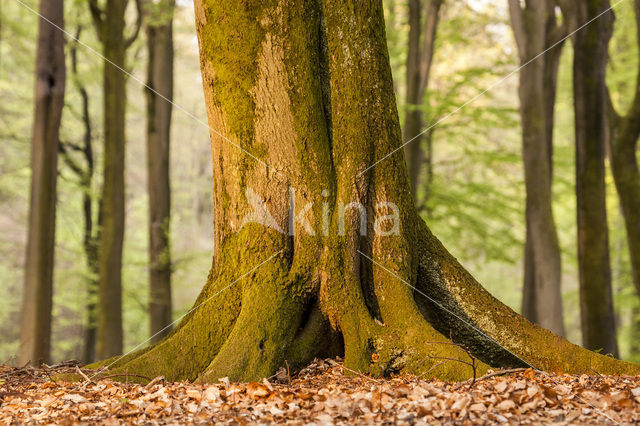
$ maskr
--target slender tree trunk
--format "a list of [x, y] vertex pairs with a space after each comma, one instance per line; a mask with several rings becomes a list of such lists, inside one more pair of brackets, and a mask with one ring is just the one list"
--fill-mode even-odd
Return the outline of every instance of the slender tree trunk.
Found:
[[97, 354], [101, 359], [122, 353], [123, 341], [122, 304], [122, 257], [125, 223], [125, 132], [126, 100], [126, 80], [124, 71], [126, 51], [136, 38], [141, 25], [140, 0], [136, 1], [138, 17], [132, 37], [125, 37], [125, 14], [128, 0], [107, 0], [102, 11], [97, 0], [89, 0], [89, 8], [101, 42], [105, 59], [103, 73], [103, 127], [104, 139], [102, 195], [100, 200], [98, 242], [98, 311], [97, 334]]
[[[312, 2], [269, 0], [238, 9], [221, 0], [197, 0], [195, 6], [204, 87], [211, 134], [214, 186], [214, 219], [215, 251], [212, 270], [194, 308], [164, 341], [106, 364], [115, 369], [175, 380], [217, 381], [220, 376], [250, 381], [271, 375], [284, 364], [299, 368], [318, 356], [343, 354], [348, 368], [378, 376], [409, 372], [452, 380], [468, 378], [474, 373], [466, 363], [441, 363], [442, 357], [465, 359], [464, 347], [479, 359], [478, 373], [493, 367], [533, 365], [541, 369], [566, 372], [639, 373], [640, 367], [582, 349], [529, 322], [488, 294], [438, 241], [417, 214], [409, 185], [386, 42], [381, 0], [327, 0]], [[254, 158], [237, 148], [238, 141]]]
[[[561, 283], [561, 253], [552, 208], [552, 140], [556, 82], [561, 47], [556, 47], [552, 51], [523, 67], [520, 71], [520, 110], [522, 125], [523, 151], [526, 191], [526, 219], [525, 268], [522, 312], [525, 317], [560, 335], [564, 335]], [[555, 18], [555, 2], [550, 0], [526, 2], [524, 10], [518, 0], [510, 0], [510, 9], [513, 27], [520, 55], [521, 65], [525, 64], [555, 43], [557, 29]]]
[[[424, 30], [423, 26], [423, 4], [425, 0], [409, 0], [409, 25], [408, 48], [406, 67], [406, 96], [405, 119], [403, 134], [405, 140], [411, 139], [423, 132], [423, 123], [425, 96], [428, 85], [434, 50], [440, 11], [444, 0], [428, 0], [424, 13]], [[415, 199], [420, 180], [421, 174], [425, 160], [422, 143], [425, 135], [421, 135], [411, 143], [405, 146], [405, 153], [411, 188]], [[433, 135], [429, 133], [428, 137], [430, 143]]]
[[[630, 110], [623, 116], [619, 115], [615, 110], [610, 100], [608, 99], [610, 123], [609, 151], [611, 168], [624, 219], [632, 270], [633, 282], [639, 296], [640, 296], [640, 218], [638, 214], [640, 210], [640, 174], [637, 161], [637, 147], [640, 134], [640, 74], [636, 82], [634, 99]], [[640, 47], [640, 0], [634, 0], [636, 23], [638, 38], [638, 44]]]
[[[98, 333], [97, 352], [99, 357], [104, 358], [116, 355], [122, 352], [123, 336], [122, 313], [122, 255], [125, 221], [125, 185], [124, 181], [125, 161], [125, 139], [126, 79], [122, 71], [109, 63], [104, 63], [104, 118], [103, 125], [104, 143], [103, 166], [103, 182], [99, 221], [98, 266], [99, 270], [98, 287]], [[121, 68], [125, 66], [124, 16], [126, 0], [109, 0], [106, 5], [103, 38], [103, 54], [111, 62]]]
[[[578, 254], [583, 345], [587, 348], [617, 355], [618, 351], [612, 293], [609, 244], [605, 197], [605, 148], [607, 128], [606, 123], [606, 96], [605, 75], [608, 58], [608, 43], [612, 34], [614, 17], [613, 12], [607, 12], [574, 35], [574, 90], [576, 145], [576, 178], [578, 241]], [[573, 16], [566, 15], [575, 22], [574, 27], [589, 21], [605, 11], [610, 6], [608, 0], [589, 0], [573, 4]]]
[[36, 66], [35, 91], [35, 111], [31, 150], [31, 180], [28, 231], [25, 267], [25, 275], [19, 360], [21, 364], [28, 363], [50, 362], [51, 319], [53, 284], [56, 207], [57, 161], [60, 125], [64, 100], [65, 78], [64, 34], [51, 24], [64, 28], [63, 0], [41, 1], [39, 12], [42, 17], [39, 21]]
[[169, 171], [170, 132], [173, 92], [173, 37], [172, 33], [173, 1], [169, 0], [145, 5], [148, 23], [146, 27], [148, 55], [147, 86], [153, 90], [147, 90], [147, 155], [149, 206], [150, 294], [150, 330], [154, 342], [161, 340], [170, 330], [166, 328], [172, 320], [170, 235], [170, 175]]

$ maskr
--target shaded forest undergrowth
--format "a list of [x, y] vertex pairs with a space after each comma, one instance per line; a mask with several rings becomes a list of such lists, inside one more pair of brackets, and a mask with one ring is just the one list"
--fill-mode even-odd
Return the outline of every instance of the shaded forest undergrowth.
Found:
[[238, 424], [259, 423], [327, 424], [392, 422], [402, 424], [425, 424], [459, 422], [466, 424], [549, 422], [588, 424], [630, 424], [640, 422], [640, 376], [603, 376], [594, 372], [593, 376], [552, 375], [522, 368], [508, 374], [490, 374], [473, 381], [450, 383], [410, 376], [375, 379], [355, 373], [344, 367], [341, 360], [317, 360], [299, 372], [290, 372], [283, 368], [274, 376], [260, 383], [232, 383], [224, 379], [215, 385], [198, 385], [184, 382], [168, 383], [161, 378], [127, 377], [111, 377], [105, 373], [100, 380], [91, 377], [94, 372], [85, 369], [79, 373], [88, 377], [79, 382], [69, 382], [57, 379], [60, 375], [78, 373], [78, 363], [69, 362], [50, 367], [34, 368], [17, 368], [0, 365], [0, 424], [45, 423], [69, 424], [80, 423], [141, 423], [148, 424], [220, 422]]

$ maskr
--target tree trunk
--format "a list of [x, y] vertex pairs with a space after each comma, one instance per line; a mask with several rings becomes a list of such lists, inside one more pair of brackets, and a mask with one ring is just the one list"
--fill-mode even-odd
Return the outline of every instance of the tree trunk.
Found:
[[520, 71], [520, 110], [522, 125], [523, 155], [526, 190], [526, 222], [525, 265], [522, 315], [559, 335], [564, 335], [561, 283], [561, 253], [552, 208], [552, 144], [556, 81], [561, 47], [557, 46], [544, 56], [530, 62], [535, 57], [556, 42], [558, 30], [555, 19], [555, 2], [550, 0], [527, 2], [523, 10], [518, 0], [510, 0], [510, 9], [513, 27], [520, 55], [521, 65], [525, 65]]
[[[126, 79], [121, 70], [109, 63], [104, 63], [104, 110], [103, 125], [104, 143], [103, 166], [103, 182], [99, 221], [98, 264], [99, 268], [98, 291], [98, 338], [97, 349], [98, 357], [103, 358], [122, 353], [123, 336], [122, 313], [122, 254], [125, 220], [125, 188], [124, 181], [125, 159], [125, 139]], [[124, 69], [125, 58], [124, 25], [125, 0], [109, 0], [106, 5], [103, 38], [103, 54], [110, 62]]]
[[480, 360], [478, 372], [494, 367], [532, 365], [541, 369], [574, 373], [639, 373], [640, 367], [582, 349], [522, 318], [488, 294], [443, 247], [416, 213], [403, 154], [393, 155], [363, 174], [368, 167], [402, 145], [385, 37], [382, 1], [329, 0], [307, 3], [273, 0], [237, 7], [220, 0], [197, 0], [195, 6], [205, 94], [212, 140], [215, 251], [212, 271], [193, 309], [167, 338], [153, 346], [118, 359], [102, 362], [119, 370], [176, 380], [216, 381], [221, 377], [249, 380], [270, 376], [286, 362], [295, 369], [317, 357], [342, 353], [348, 368], [378, 376], [406, 372], [453, 380], [470, 378], [472, 367], [456, 361], [442, 363], [442, 358], [465, 359], [464, 347]]
[[[411, 189], [415, 199], [420, 181], [421, 172], [425, 158], [422, 145], [423, 135], [417, 136], [423, 131], [424, 99], [428, 85], [433, 56], [435, 48], [435, 43], [440, 11], [444, 0], [427, 0], [424, 22], [424, 32], [422, 28], [423, 0], [409, 0], [409, 24], [408, 49], [406, 67], [406, 80], [407, 88], [406, 96], [405, 119], [403, 134], [405, 140], [416, 138], [412, 143], [405, 145], [405, 153]], [[429, 134], [429, 143], [433, 135]]]
[[35, 109], [31, 151], [31, 182], [22, 318], [19, 360], [20, 364], [31, 363], [50, 362], [50, 345], [55, 235], [57, 163], [60, 124], [64, 102], [65, 76], [64, 34], [53, 26], [64, 27], [63, 0], [41, 1], [39, 13], [42, 17], [39, 21], [35, 86]]
[[[612, 293], [608, 232], [605, 197], [605, 167], [604, 163], [606, 136], [606, 96], [605, 75], [608, 56], [608, 43], [612, 33], [614, 16], [611, 11], [598, 18], [574, 35], [574, 85], [576, 152], [576, 178], [578, 241], [578, 254], [583, 345], [590, 349], [603, 351], [617, 356], [618, 351]], [[590, 0], [574, 4], [573, 18], [578, 26], [591, 20], [609, 8], [609, 0]]]
[[[637, 146], [640, 135], [640, 74], [636, 83], [634, 99], [630, 108], [626, 115], [622, 116], [617, 113], [609, 99], [610, 126], [609, 149], [611, 168], [624, 219], [631, 264], [634, 285], [640, 297], [640, 218], [638, 214], [640, 210], [640, 175], [637, 160]], [[640, 47], [640, 0], [635, 0], [635, 12], [638, 37], [638, 44]]]
[[134, 33], [130, 38], [125, 38], [125, 13], [128, 0], [107, 0], [102, 11], [97, 0], [89, 0], [89, 7], [102, 44], [104, 57], [103, 82], [104, 101], [103, 114], [104, 151], [103, 156], [103, 182], [99, 213], [98, 256], [98, 312], [97, 351], [98, 357], [103, 358], [116, 355], [122, 352], [123, 338], [122, 309], [122, 257], [125, 222], [125, 122], [126, 100], [125, 55], [127, 49], [137, 37], [141, 21], [139, 0], [136, 1], [138, 16]]
[[170, 144], [170, 132], [173, 92], [173, 37], [172, 33], [173, 1], [164, 1], [145, 5], [148, 23], [146, 27], [148, 55], [147, 82], [147, 152], [149, 211], [150, 294], [150, 330], [153, 342], [157, 342], [167, 335], [169, 331], [167, 327], [172, 321], [170, 235], [170, 181], [169, 164]]

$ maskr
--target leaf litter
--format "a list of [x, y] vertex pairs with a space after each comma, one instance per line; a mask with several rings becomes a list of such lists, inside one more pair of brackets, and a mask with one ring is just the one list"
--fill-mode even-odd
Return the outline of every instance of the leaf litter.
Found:
[[[555, 375], [526, 370], [479, 379], [474, 382], [450, 383], [407, 376], [377, 379], [358, 374], [344, 367], [340, 359], [317, 360], [291, 377], [284, 367], [276, 375], [260, 382], [235, 383], [223, 378], [218, 384], [168, 383], [161, 378], [117, 377], [120, 381], [98, 379], [70, 382], [55, 380], [57, 374], [78, 372], [78, 363], [70, 362], [51, 367], [33, 368], [17, 368], [0, 365], [0, 425], [25, 424], [202, 424], [214, 422], [240, 425], [282, 423], [295, 425], [368, 424], [492, 424], [638, 424], [640, 420], [640, 376], [589, 376]], [[83, 369], [82, 374], [90, 377], [94, 372]], [[133, 383], [130, 378], [145, 384]]]

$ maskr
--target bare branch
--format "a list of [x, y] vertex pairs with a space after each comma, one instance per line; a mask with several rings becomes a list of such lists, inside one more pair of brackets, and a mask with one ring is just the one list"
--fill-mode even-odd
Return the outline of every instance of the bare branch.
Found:
[[524, 54], [526, 45], [526, 39], [527, 39], [523, 13], [524, 13], [519, 0], [509, 0], [509, 9], [511, 20], [512, 27], [516, 43], [521, 56]]
[[102, 37], [103, 25], [104, 22], [103, 17], [104, 11], [100, 7], [97, 0], [89, 0], [89, 8], [93, 24], [95, 28], [99, 41], [102, 41]]
[[133, 32], [133, 34], [125, 40], [125, 44], [126, 48], [130, 47], [134, 43], [138, 36], [142, 25], [143, 10], [143, 6], [142, 4], [143, 0], [135, 0], [136, 8], [136, 20]]
[[567, 28], [567, 32], [573, 31], [577, 28], [579, 19], [578, 18], [578, 12], [577, 5], [575, 0], [558, 0], [557, 2], [560, 7], [562, 11], [563, 17], [563, 21]]

